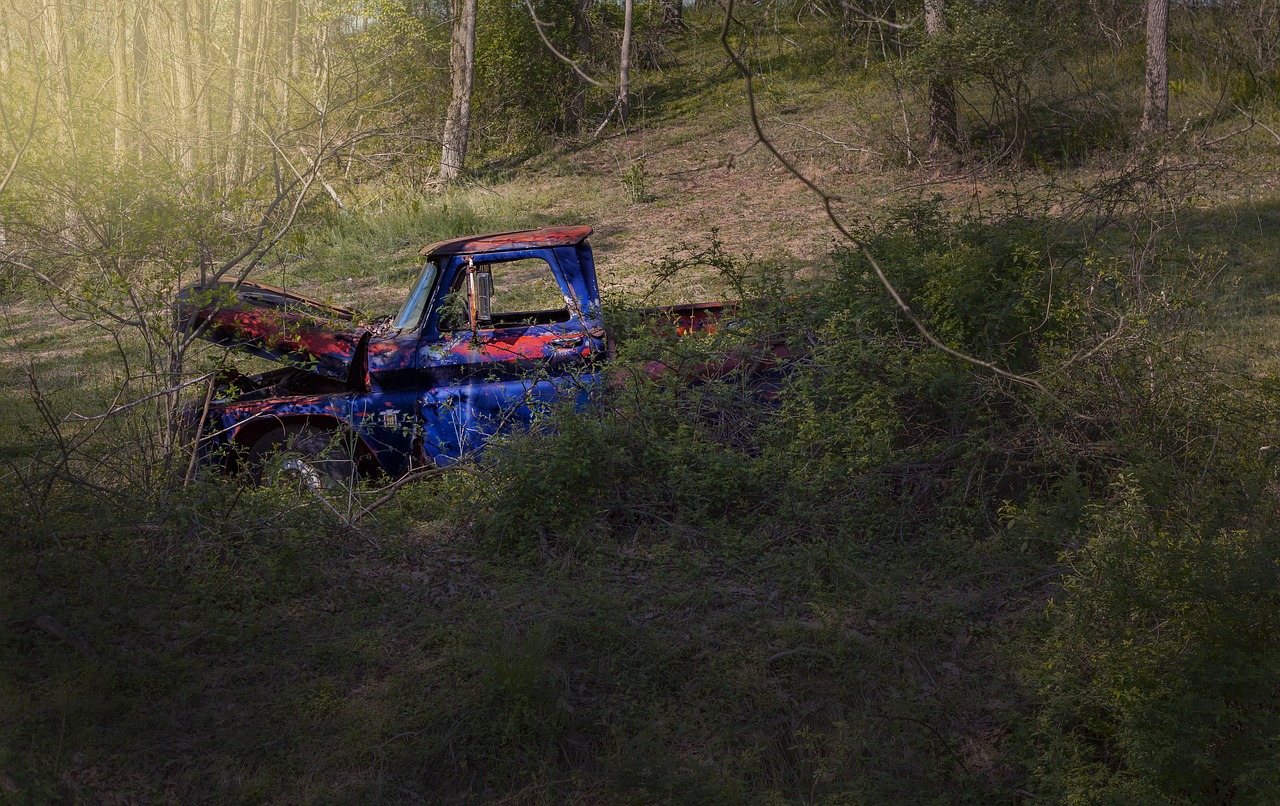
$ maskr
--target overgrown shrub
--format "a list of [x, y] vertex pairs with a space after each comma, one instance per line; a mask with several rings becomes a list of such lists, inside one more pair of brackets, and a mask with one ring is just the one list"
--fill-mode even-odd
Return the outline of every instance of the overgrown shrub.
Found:
[[1085, 545], [1066, 556], [1072, 571], [1050, 611], [1052, 630], [1034, 675], [1045, 703], [1040, 719], [1039, 779], [1054, 796], [1080, 803], [1126, 802], [1130, 803], [1273, 802], [1280, 794], [1280, 780], [1275, 763], [1275, 744], [1280, 733], [1280, 622], [1276, 616], [1280, 599], [1280, 541], [1271, 503], [1274, 491], [1249, 482], [1255, 471], [1242, 469], [1241, 487], [1254, 486], [1252, 493], [1223, 496], [1211, 488], [1173, 502], [1127, 473], [1119, 478], [1108, 501], [1095, 505]]
[[[815, 528], [836, 527], [860, 533], [901, 533], [904, 508], [913, 534], [939, 528], [941, 513], [974, 508], [993, 514], [1003, 498], [1019, 498], [1056, 479], [1049, 456], [1028, 460], [1037, 473], [987, 478], [994, 490], [972, 485], [973, 477], [1019, 453], [1038, 425], [1029, 414], [1031, 391], [993, 383], [984, 372], [931, 348], [882, 290], [859, 251], [837, 252], [835, 281], [828, 293], [788, 301], [772, 286], [762, 295], [782, 302], [754, 304], [735, 314], [735, 324], [712, 336], [664, 341], [615, 310], [610, 320], [624, 336], [619, 365], [589, 411], [556, 411], [535, 434], [510, 438], [494, 452], [479, 513], [494, 533], [548, 539], [583, 530], [632, 536], [645, 525], [701, 533], [707, 530], [777, 531], [798, 513]], [[932, 202], [907, 207], [863, 232], [873, 252], [926, 325], [949, 345], [1017, 372], [1037, 372], [1083, 326], [1077, 291], [1088, 282], [1051, 265], [1047, 224], [1023, 218], [952, 221]], [[796, 356], [782, 376], [761, 379], [740, 370], [716, 381], [691, 383], [685, 369], [714, 363], [735, 350], [750, 350], [783, 332]], [[732, 274], [747, 294], [739, 264], [710, 253], [704, 256]], [[656, 362], [671, 370], [656, 382], [647, 376]], [[766, 404], [759, 392], [769, 385]]]
[[[1206, 265], [1184, 260], [1133, 266], [1056, 224], [1023, 216], [953, 220], [928, 203], [906, 208], [862, 229], [862, 236], [921, 321], [950, 346], [1043, 382], [1049, 394], [990, 374], [932, 348], [885, 295], [860, 252], [839, 252], [830, 293], [806, 298], [789, 319], [775, 319], [803, 349], [768, 406], [745, 404], [747, 428], [724, 432], [706, 411], [733, 412], [738, 387], [727, 381], [695, 386], [646, 380], [638, 367], [662, 345], [641, 340], [594, 411], [553, 413], [546, 429], [507, 441], [480, 475], [484, 493], [470, 513], [504, 546], [574, 547], [669, 540], [724, 554], [802, 546], [831, 560], [857, 549], [880, 554], [901, 543], [945, 563], [972, 560], [987, 540], [1010, 572], [1022, 560], [1038, 586], [1062, 576], [1042, 634], [1027, 621], [1027, 720], [1007, 749], [1025, 764], [1036, 787], [1050, 797], [1078, 802], [1270, 801], [1278, 786], [1272, 762], [1280, 718], [1276, 568], [1280, 560], [1271, 444], [1277, 412], [1275, 390], [1211, 365], [1189, 328]], [[937, 629], [928, 620], [900, 627], [907, 639], [928, 644]], [[861, 745], [845, 733], [831, 764], [841, 765]], [[829, 566], [810, 581], [818, 590], [832, 583], [841, 573]], [[686, 350], [725, 349], [724, 340], [685, 345]]]
[[[1030, 673], [1042, 700], [1036, 766], [1040, 783], [1057, 798], [1083, 803], [1128, 803], [1273, 802], [1280, 793], [1274, 760], [1280, 721], [1279, 593], [1280, 542], [1275, 503], [1277, 475], [1273, 455], [1277, 399], [1275, 386], [1216, 371], [1184, 339], [1168, 338], [1163, 344], [1151, 341], [1112, 356], [1109, 378], [1089, 377], [1076, 392], [1097, 396], [1091, 415], [1109, 433], [1094, 446], [1111, 453], [1111, 485], [1095, 494], [1081, 529], [1070, 537], [1061, 558], [1069, 570], [1049, 609], [1049, 633]], [[1104, 395], [1097, 381], [1120, 386], [1121, 394]]]

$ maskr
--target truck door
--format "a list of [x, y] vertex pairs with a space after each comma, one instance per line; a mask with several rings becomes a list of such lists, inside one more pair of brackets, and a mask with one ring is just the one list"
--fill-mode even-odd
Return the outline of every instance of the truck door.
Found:
[[[451, 257], [447, 283], [427, 329], [417, 362], [423, 381], [419, 404], [425, 454], [442, 465], [481, 448], [495, 433], [529, 425], [552, 404], [568, 396], [584, 398], [593, 378], [590, 365], [604, 350], [600, 323], [583, 320], [582, 305], [571, 293], [555, 261], [555, 253], [545, 250]], [[466, 285], [469, 262], [492, 273], [493, 283], [489, 321], [470, 328]]]

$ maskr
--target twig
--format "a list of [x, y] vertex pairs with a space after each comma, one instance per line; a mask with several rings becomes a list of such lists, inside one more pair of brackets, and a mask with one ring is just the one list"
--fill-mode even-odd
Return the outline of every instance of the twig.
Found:
[[1251, 130], [1260, 124], [1251, 116], [1249, 124], [1243, 127], [1229, 133], [1205, 142], [1201, 144], [1201, 147], [1206, 148], [1245, 133]]
[[81, 415], [75, 412], [70, 412], [63, 418], [62, 422], [92, 422], [99, 421], [158, 397], [171, 394], [193, 385], [200, 383], [213, 377], [214, 373], [208, 373], [198, 377], [152, 393], [124, 404], [114, 405], [106, 411], [98, 415], [88, 416]]
[[944, 176], [936, 175], [928, 179], [892, 188], [890, 194], [898, 194], [908, 190], [937, 185], [954, 183], [974, 178], [997, 164], [1007, 156], [1013, 150], [1013, 142], [1011, 141], [1001, 151], [980, 163], [966, 173], [950, 176]]
[[[0, 196], [4, 193], [21, 160], [34, 137], [37, 125], [40, 97], [43, 86], [43, 75], [36, 86], [32, 109], [31, 121], [28, 127], [26, 135], [21, 145], [16, 148], [14, 156], [8, 168], [4, 177], [0, 182]], [[6, 114], [4, 118], [6, 132], [8, 129], [8, 119]], [[4, 108], [0, 106], [0, 113]]]
[[1278, 133], [1273, 129], [1260, 121], [1255, 121], [1259, 126], [1269, 133], [1280, 143], [1280, 133]]
[[[79, 296], [58, 284], [42, 272], [26, 263], [15, 259], [10, 256], [4, 259], [9, 264], [28, 271], [36, 278], [50, 287], [66, 298], [97, 312], [113, 320], [122, 326], [139, 327], [140, 320], [131, 320], [120, 316], [104, 306]], [[59, 315], [70, 321], [77, 321], [77, 317], [68, 312], [58, 311]], [[56, 302], [52, 302], [52, 296], [50, 296], [51, 304], [56, 307]]]
[[598, 137], [618, 110], [622, 100], [620, 96], [619, 96], [608, 113], [593, 133], [592, 138], [593, 140]]
[[13, 629], [28, 632], [36, 630], [42, 631], [66, 643], [88, 657], [98, 662], [102, 661], [101, 656], [94, 650], [85, 637], [64, 626], [51, 616], [44, 614], [28, 620], [21, 621], [11, 625]]
[[822, 658], [836, 663], [836, 658], [830, 653], [810, 647], [797, 647], [779, 651], [768, 657], [764, 662], [766, 666], [770, 666], [779, 660], [798, 654], [807, 654]]
[[538, 17], [530, 0], [524, 0], [539, 36], [552, 54], [570, 66], [580, 78], [594, 86], [611, 91], [617, 88], [613, 85], [605, 83], [593, 78], [583, 71], [577, 62], [562, 53], [555, 47], [544, 33], [544, 27], [552, 27], [551, 23], [542, 22]]
[[1280, 134], [1276, 134], [1276, 130], [1270, 127], [1253, 116], [1253, 113], [1248, 113], [1236, 105], [1235, 110], [1240, 114], [1249, 116], [1249, 123], [1257, 123], [1269, 135], [1276, 138], [1276, 142], [1280, 144]]
[[962, 761], [960, 754], [956, 749], [934, 726], [923, 720], [913, 717], [873, 712], [866, 712], [872, 717], [890, 721], [899, 721], [912, 723], [926, 728], [951, 755], [958, 760]]
[[845, 150], [860, 153], [866, 153], [879, 154], [875, 150], [865, 147], [851, 145], [845, 142], [837, 140], [822, 132], [805, 125], [798, 123], [786, 121], [776, 116], [770, 119], [780, 125], [798, 128], [820, 137], [829, 143], [840, 147]]
[[[333, 187], [323, 176], [320, 172], [319, 165], [308, 155], [304, 149], [299, 148], [299, 150], [312, 166], [315, 172], [317, 178], [340, 210], [345, 210], [345, 205]], [[354, 149], [354, 139], [351, 147]]]
[[210, 374], [208, 387], [199, 419], [194, 430], [190, 460], [183, 481], [183, 487], [188, 486], [194, 477], [198, 459], [202, 433], [208, 416], [208, 412], [217, 384], [217, 374]]
[[996, 375], [1037, 390], [1051, 399], [1058, 400], [1040, 382], [1033, 378], [1015, 373], [946, 345], [932, 333], [914, 313], [890, 280], [869, 248], [850, 232], [834, 211], [833, 204], [843, 198], [827, 192], [797, 168], [784, 156], [763, 131], [756, 108], [751, 71], [728, 42], [735, 0], [727, 0], [724, 19], [719, 40], [723, 49], [743, 77], [747, 99], [749, 118], [758, 139], [783, 167], [801, 182], [821, 200], [827, 216], [834, 226], [863, 256], [872, 268], [881, 284], [903, 314], [914, 326], [923, 338], [936, 348], [956, 359], [987, 370]]
[[409, 473], [387, 486], [374, 492], [385, 492], [381, 497], [369, 505], [361, 508], [361, 512], [351, 518], [350, 523], [353, 525], [372, 513], [393, 499], [399, 489], [407, 483], [443, 473], [446, 468], [432, 467]]
[[1052, 377], [1068, 367], [1080, 361], [1086, 360], [1094, 355], [1119, 336], [1126, 329], [1126, 322], [1123, 316], [1120, 316], [1119, 321], [1115, 329], [1100, 341], [1097, 345], [1085, 352], [1076, 354], [1052, 371], [1047, 377]]
[[323, 508], [340, 521], [347, 529], [363, 538], [375, 548], [380, 548], [378, 542], [372, 537], [356, 526], [354, 518], [349, 518], [339, 511], [336, 506], [326, 498], [323, 490], [317, 489], [310, 490], [315, 500], [321, 504]]
[[847, 8], [852, 10], [868, 21], [895, 30], [907, 30], [914, 26], [918, 20], [919, 16], [913, 18], [906, 24], [897, 23], [866, 11], [857, 4], [848, 0], [843, 0], [842, 4]]

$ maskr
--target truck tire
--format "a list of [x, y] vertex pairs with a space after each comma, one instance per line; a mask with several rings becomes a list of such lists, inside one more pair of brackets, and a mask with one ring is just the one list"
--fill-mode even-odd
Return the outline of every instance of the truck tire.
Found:
[[357, 468], [353, 447], [339, 433], [302, 424], [294, 424], [278, 428], [265, 434], [252, 446], [248, 458], [250, 478], [255, 484], [293, 488], [317, 493], [349, 489], [358, 481]]

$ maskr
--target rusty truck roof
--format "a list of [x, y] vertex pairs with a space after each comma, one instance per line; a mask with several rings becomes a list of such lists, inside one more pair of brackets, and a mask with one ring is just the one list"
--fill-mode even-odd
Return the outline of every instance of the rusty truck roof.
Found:
[[589, 225], [546, 227], [532, 230], [476, 235], [442, 241], [424, 247], [419, 251], [419, 255], [433, 256], [483, 253], [575, 245], [585, 240], [593, 231]]

